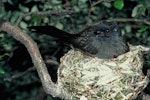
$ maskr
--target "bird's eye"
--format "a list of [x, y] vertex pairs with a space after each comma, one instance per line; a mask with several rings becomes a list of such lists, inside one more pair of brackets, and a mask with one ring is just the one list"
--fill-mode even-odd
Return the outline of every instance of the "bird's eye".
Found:
[[109, 31], [109, 29], [107, 29], [106, 32], [107, 34]]
[[105, 33], [111, 32], [110, 31], [110, 30], [106, 28], [100, 30]]

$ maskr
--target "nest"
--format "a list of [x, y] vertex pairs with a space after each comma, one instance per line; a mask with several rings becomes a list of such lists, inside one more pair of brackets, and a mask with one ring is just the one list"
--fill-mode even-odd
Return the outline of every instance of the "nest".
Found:
[[147, 85], [147, 81], [148, 79], [142, 73], [143, 61], [143, 57], [142, 52], [147, 50], [149, 49], [142, 46], [131, 46], [130, 44], [130, 51], [124, 54], [112, 59], [100, 59], [96, 57], [95, 58], [85, 55], [79, 51], [75, 50], [71, 50], [62, 57], [60, 66], [58, 70], [58, 85], [62, 88], [64, 88], [67, 92], [71, 93], [72, 97], [69, 99], [78, 100], [111, 100], [127, 100], [131, 99], [137, 94]]

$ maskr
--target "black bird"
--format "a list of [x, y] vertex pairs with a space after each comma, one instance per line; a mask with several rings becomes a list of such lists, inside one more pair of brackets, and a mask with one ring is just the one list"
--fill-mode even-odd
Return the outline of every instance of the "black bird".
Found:
[[35, 32], [40, 33], [46, 34], [52, 36], [56, 38], [58, 38], [67, 43], [73, 45], [73, 47], [74, 47], [82, 51], [87, 54], [101, 58], [106, 59], [113, 58], [125, 53], [129, 50], [129, 48], [122, 35], [121, 36], [121, 31], [117, 23], [113, 22], [100, 21], [99, 24], [92, 26], [87, 28], [81, 32], [77, 34], [70, 34], [64, 31], [58, 29], [52, 26], [33, 26], [29, 27], [29, 29]]

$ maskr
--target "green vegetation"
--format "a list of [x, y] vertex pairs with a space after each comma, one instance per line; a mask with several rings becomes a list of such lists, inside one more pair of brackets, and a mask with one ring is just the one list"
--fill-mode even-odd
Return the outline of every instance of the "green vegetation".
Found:
[[[106, 2], [98, 2], [102, 0], [23, 0], [3, 0], [3, 3], [1, 11], [0, 17], [13, 24], [18, 25], [21, 29], [32, 37], [37, 43], [43, 57], [45, 61], [49, 59], [55, 60], [59, 62], [59, 58], [67, 51], [69, 47], [54, 39], [50, 37], [29, 32], [27, 27], [37, 25], [52, 25], [60, 29], [64, 30], [73, 34], [77, 33], [81, 30], [88, 25], [94, 24], [102, 20], [117, 21], [121, 28], [122, 32], [126, 39], [130, 44], [150, 46], [150, 21], [149, 14], [150, 10], [149, 7], [150, 5], [143, 0], [103, 0]], [[0, 32], [0, 90], [0, 94], [1, 100], [35, 100], [40, 97], [42, 98], [42, 93], [47, 100], [54, 100], [56, 99], [43, 93], [42, 85], [36, 71], [29, 71], [25, 74], [20, 74], [22, 73], [32, 67], [33, 67], [31, 59], [25, 47], [20, 43], [14, 39], [8, 34], [4, 32]], [[57, 66], [51, 65], [52, 64], [47, 64], [52, 80], [56, 82], [56, 76]], [[145, 62], [145, 66], [146, 70], [150, 65], [150, 53], [144, 56]], [[30, 14], [30, 12], [40, 12], [43, 14], [35, 13]], [[16, 78], [13, 78], [14, 75], [20, 76]], [[50, 12], [48, 14], [43, 12], [48, 11]], [[143, 72], [146, 73], [145, 69]], [[100, 96], [100, 93], [97, 95]]]

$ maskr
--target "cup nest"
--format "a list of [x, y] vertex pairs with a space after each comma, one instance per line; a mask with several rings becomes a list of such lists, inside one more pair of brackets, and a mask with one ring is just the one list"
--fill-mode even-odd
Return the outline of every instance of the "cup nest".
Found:
[[69, 99], [78, 100], [111, 100], [109, 99], [116, 100], [127, 100], [131, 99], [141, 91], [147, 85], [147, 81], [148, 81], [147, 77], [142, 74], [143, 61], [143, 57], [142, 52], [150, 49], [145, 47], [138, 45], [140, 46], [134, 46], [130, 45], [130, 51], [124, 54], [112, 59], [100, 59], [96, 57], [92, 57], [85, 55], [81, 52], [77, 50], [71, 50], [67, 53], [60, 59], [61, 63], [59, 68], [58, 71], [58, 86], [64, 89], [73, 96]]

